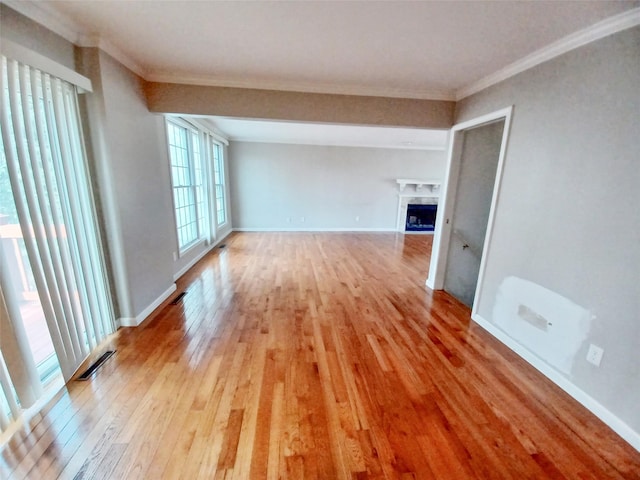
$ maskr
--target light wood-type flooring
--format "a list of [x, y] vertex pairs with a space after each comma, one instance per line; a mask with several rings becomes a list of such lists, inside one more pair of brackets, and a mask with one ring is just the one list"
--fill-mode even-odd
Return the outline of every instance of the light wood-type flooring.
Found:
[[120, 330], [113, 342], [118, 351], [89, 382], [74, 382], [12, 439], [0, 455], [0, 474], [12, 479], [383, 479], [640, 479], [640, 455], [574, 400], [470, 320], [469, 310], [444, 292], [431, 292], [424, 286], [431, 247], [431, 236], [384, 234], [241, 233], [232, 236], [177, 283], [187, 294], [179, 305], [167, 305], [140, 327]]

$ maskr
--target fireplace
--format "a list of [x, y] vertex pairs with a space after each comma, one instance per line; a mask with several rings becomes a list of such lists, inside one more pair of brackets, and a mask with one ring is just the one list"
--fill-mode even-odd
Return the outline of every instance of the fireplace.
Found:
[[435, 227], [437, 204], [407, 204], [407, 210], [405, 227], [405, 231], [422, 232], [433, 232]]
[[437, 179], [397, 179], [396, 181], [399, 187], [398, 196], [397, 231], [402, 232], [427, 233], [433, 233], [435, 229], [435, 223], [437, 207], [440, 194], [440, 187], [441, 181]]

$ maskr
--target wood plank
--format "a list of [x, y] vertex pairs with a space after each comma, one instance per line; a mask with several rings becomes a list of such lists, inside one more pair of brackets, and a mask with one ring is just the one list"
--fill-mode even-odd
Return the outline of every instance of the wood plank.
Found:
[[89, 382], [72, 382], [0, 450], [0, 475], [10, 479], [102, 478], [153, 479], [473, 479], [584, 479], [640, 480], [640, 455], [595, 417], [511, 351], [471, 321], [469, 309], [445, 293], [428, 291], [424, 286], [429, 264], [431, 236], [391, 234], [245, 233], [231, 235], [225, 248], [206, 256], [179, 281], [178, 288], [189, 292], [178, 306], [168, 305], [138, 328], [121, 329], [109, 342], [118, 352]]

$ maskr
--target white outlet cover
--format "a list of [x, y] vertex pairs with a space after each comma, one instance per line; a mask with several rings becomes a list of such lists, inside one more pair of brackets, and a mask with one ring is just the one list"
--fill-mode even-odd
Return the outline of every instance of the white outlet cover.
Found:
[[590, 343], [589, 349], [587, 355], [587, 361], [595, 366], [599, 366], [601, 362], [603, 356], [604, 350], [600, 347]]

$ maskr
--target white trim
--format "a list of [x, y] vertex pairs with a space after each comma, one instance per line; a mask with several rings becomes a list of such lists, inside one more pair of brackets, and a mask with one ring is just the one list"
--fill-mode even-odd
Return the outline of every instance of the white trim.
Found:
[[41, 2], [18, 0], [1, 0], [1, 2], [7, 5], [12, 9], [25, 16], [72, 43], [77, 44], [80, 35], [78, 32], [84, 31], [78, 24], [65, 15], [61, 14], [45, 2]]
[[144, 79], [146, 75], [146, 71], [143, 66], [134, 60], [119, 48], [109, 41], [99, 37], [81, 36], [78, 41], [77, 45], [81, 47], [92, 47], [99, 48], [138, 76]]
[[213, 130], [208, 126], [200, 121], [198, 117], [175, 115], [167, 114], [166, 117], [173, 118], [178, 118], [190, 125], [196, 128], [202, 132], [212, 137], [217, 143], [226, 145], [227, 147], [229, 144], [229, 139], [221, 133]]
[[[497, 120], [503, 119], [504, 123], [500, 147], [498, 163], [496, 169], [496, 174], [493, 187], [491, 203], [480, 264], [478, 277], [474, 299], [481, 298], [482, 289], [484, 286], [484, 279], [487, 263], [487, 259], [492, 246], [492, 239], [494, 228], [495, 213], [499, 200], [505, 160], [510, 132], [511, 120], [513, 105], [501, 111], [489, 115], [493, 116], [487, 121], [491, 122]], [[472, 309], [472, 314], [477, 313], [479, 302], [475, 300]]]
[[[186, 255], [188, 255], [191, 251], [196, 249], [199, 247], [206, 246], [207, 239], [203, 238], [198, 238], [198, 239], [194, 241], [190, 244], [186, 246], [183, 250], [179, 250], [178, 255], [178, 259], [182, 258]], [[177, 231], [176, 229], [176, 233], [177, 235]]]
[[572, 50], [607, 36], [640, 24], [640, 7], [629, 10], [601, 21], [580, 31], [571, 34], [483, 78], [457, 90], [448, 89], [432, 90], [399, 89], [361, 85], [348, 86], [333, 84], [315, 84], [280, 81], [268, 82], [238, 78], [183, 74], [166, 71], [149, 71], [107, 40], [98, 38], [89, 34], [76, 22], [69, 17], [60, 13], [45, 2], [32, 2], [17, 0], [0, 0], [8, 6], [78, 46], [96, 47], [100, 48], [147, 81], [153, 82], [283, 91], [310, 93], [417, 99], [441, 101], [458, 101], [524, 71]]
[[399, 232], [394, 228], [350, 228], [346, 227], [330, 228], [270, 228], [248, 228], [242, 227], [240, 228], [233, 228], [232, 231], [237, 232], [316, 232], [339, 233], [402, 233], [404, 232]]
[[74, 85], [85, 91], [92, 92], [92, 84], [90, 80], [77, 72], [41, 54], [7, 39], [3, 38], [0, 44], [0, 50], [2, 55], [61, 79]]
[[120, 327], [137, 327], [159, 306], [174, 292], [178, 289], [175, 283], [172, 283], [170, 287], [164, 292], [154, 301], [149, 305], [140, 313], [134, 318], [128, 317], [123, 317], [118, 319], [118, 323]]
[[123, 327], [135, 327], [139, 325], [136, 322], [136, 318], [134, 317], [121, 317], [117, 319], [116, 323], [118, 328]]
[[526, 361], [600, 419], [632, 446], [640, 452], [640, 432], [634, 431], [632, 427], [627, 424], [583, 390], [577, 386], [549, 364], [516, 341], [498, 327], [485, 319], [480, 314], [476, 313], [471, 316], [472, 320]]
[[618, 32], [640, 25], [640, 6], [599, 22], [586, 28], [573, 33], [536, 51], [513, 63], [491, 74], [456, 91], [455, 100], [458, 101], [527, 70], [550, 60], [570, 51]]
[[185, 274], [197, 263], [208, 254], [229, 236], [232, 230], [229, 230], [226, 234], [219, 239], [210, 245], [205, 247], [205, 249], [192, 260], [188, 264], [173, 275], [173, 280], [176, 281]]
[[326, 138], [324, 142], [319, 143], [317, 139], [307, 141], [293, 138], [291, 139], [281, 139], [274, 140], [268, 139], [255, 139], [255, 137], [250, 137], [234, 136], [229, 139], [234, 142], [257, 143], [272, 144], [295, 145], [315, 145], [356, 148], [367, 148], [405, 150], [430, 151], [444, 151], [446, 146], [414, 145], [408, 145], [388, 144], [380, 143], [376, 144], [349, 142], [345, 141], [333, 142], [330, 138]]
[[[426, 281], [427, 287], [434, 290], [441, 290], [443, 286], [448, 255], [454, 205], [458, 181], [462, 149], [463, 131], [504, 119], [505, 123], [502, 135], [499, 157], [493, 189], [492, 198], [480, 266], [475, 298], [478, 299], [483, 285], [484, 272], [492, 235], [495, 212], [498, 200], [511, 121], [513, 105], [455, 125], [451, 130], [449, 152], [444, 180], [437, 214], [429, 275]], [[475, 311], [476, 300], [472, 314]]]
[[90, 34], [79, 24], [69, 17], [61, 13], [45, 2], [41, 2], [18, 0], [0, 0], [17, 12], [42, 25], [49, 30], [75, 45], [82, 47], [97, 47], [104, 51], [139, 76], [145, 78], [146, 73], [143, 67], [120, 49], [107, 40]]
[[378, 97], [397, 98], [404, 98], [439, 101], [455, 101], [455, 92], [451, 90], [425, 90], [399, 89], [361, 85], [348, 86], [333, 84], [321, 84], [299, 83], [284, 81], [278, 81], [266, 82], [253, 79], [246, 79], [226, 77], [220, 77], [212, 75], [196, 75], [173, 73], [162, 71], [150, 71], [145, 78], [149, 82], [182, 84], [191, 85], [236, 88], [306, 93]]

